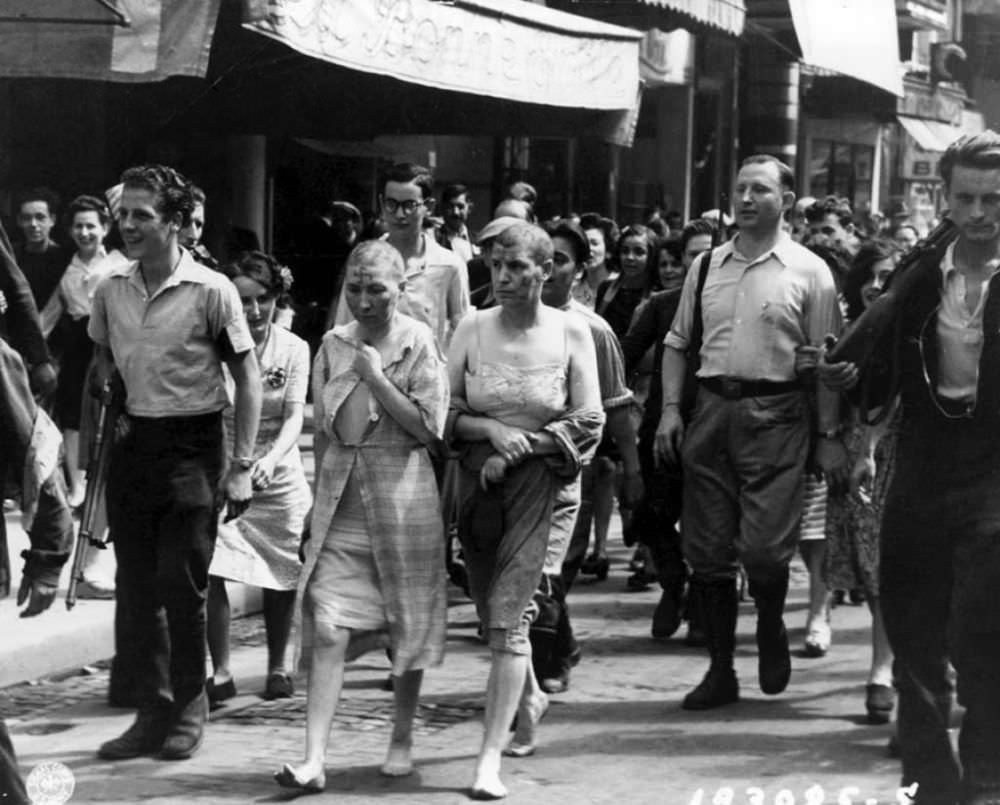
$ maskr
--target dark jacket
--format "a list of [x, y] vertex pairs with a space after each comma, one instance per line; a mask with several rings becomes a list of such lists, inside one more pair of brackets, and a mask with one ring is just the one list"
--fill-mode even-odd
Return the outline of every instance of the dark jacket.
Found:
[[[681, 296], [681, 290], [663, 291], [652, 294], [645, 305], [640, 308], [638, 316], [621, 340], [625, 361], [626, 376], [631, 376], [650, 347], [655, 347], [649, 394], [645, 406], [641, 430], [656, 429], [662, 408], [662, 360], [665, 347], [664, 339], [671, 327]], [[686, 418], [692, 409], [697, 389], [695, 374], [697, 367], [694, 362], [689, 361], [682, 394], [681, 412]]]
[[13, 249], [1, 224], [0, 227], [0, 308], [0, 338], [4, 338], [22, 357], [28, 367], [49, 361], [50, 356], [40, 328], [39, 315], [29, 284], [16, 262]]
[[[935, 253], [914, 266], [919, 278], [912, 291], [903, 302], [898, 332], [892, 332], [876, 350], [876, 357], [866, 369], [859, 388], [870, 392], [865, 407], [885, 404], [896, 390], [893, 378], [891, 357], [895, 354], [898, 361], [898, 390], [905, 419], [927, 422], [944, 419], [937, 406], [944, 401], [937, 399], [936, 390], [939, 378], [937, 320], [944, 280], [940, 267], [941, 253]], [[976, 407], [972, 419], [979, 424], [991, 425], [1000, 421], [1000, 273], [990, 279], [983, 319], [984, 342], [980, 362]]]

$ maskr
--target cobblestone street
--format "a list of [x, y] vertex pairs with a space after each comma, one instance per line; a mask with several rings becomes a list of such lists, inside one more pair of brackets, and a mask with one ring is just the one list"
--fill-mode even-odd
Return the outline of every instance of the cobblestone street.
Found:
[[[680, 710], [679, 701], [705, 670], [703, 651], [684, 646], [681, 640], [655, 641], [648, 637], [649, 620], [658, 592], [625, 592], [626, 552], [618, 547], [608, 581], [580, 583], [570, 598], [585, 652], [568, 693], [555, 697], [541, 729], [538, 755], [504, 762], [511, 803], [573, 802], [683, 805], [724, 801], [731, 786], [735, 803], [752, 802], [759, 786], [765, 803], [832, 803], [895, 803], [899, 763], [886, 755], [889, 728], [864, 723], [863, 686], [868, 659], [866, 608], [844, 605], [834, 611], [834, 647], [825, 659], [806, 659], [796, 650], [792, 682], [785, 694], [771, 699], [757, 691], [752, 605], [742, 603], [737, 656], [742, 702], [700, 715]], [[263, 687], [264, 651], [261, 620], [253, 616], [234, 623], [233, 669], [240, 693], [213, 714], [203, 750], [192, 760], [173, 764], [147, 758], [113, 764], [95, 758], [96, 746], [128, 726], [132, 713], [106, 707], [107, 665], [101, 662], [80, 672], [0, 690], [0, 712], [8, 719], [24, 772], [45, 761], [64, 762], [76, 777], [73, 803], [195, 803], [284, 801], [288, 796], [270, 780], [274, 769], [301, 756], [304, 736], [304, 678], [292, 699], [265, 703], [257, 694]], [[472, 607], [453, 590], [447, 659], [442, 667], [428, 673], [417, 722], [416, 775], [393, 781], [378, 775], [390, 729], [391, 694], [384, 690], [389, 664], [382, 655], [370, 654], [349, 666], [329, 752], [327, 790], [314, 802], [462, 803], [480, 737], [488, 658], [477, 638]], [[806, 579], [800, 566], [795, 574], [787, 618], [795, 649], [802, 645]]]

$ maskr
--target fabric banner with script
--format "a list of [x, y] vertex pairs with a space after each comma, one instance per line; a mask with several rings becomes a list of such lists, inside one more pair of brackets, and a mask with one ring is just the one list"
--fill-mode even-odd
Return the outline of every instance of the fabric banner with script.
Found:
[[221, 0], [117, 0], [116, 6], [128, 24], [116, 24], [115, 15], [107, 14], [103, 18], [89, 8], [101, 9], [97, 4], [68, 3], [64, 0], [6, 0], [0, 10], [0, 77], [48, 77], [130, 82], [154, 82], [176, 75], [203, 77], [207, 71], [210, 47], [216, 24]]
[[634, 104], [639, 80], [639, 32], [517, 0], [459, 0], [449, 4], [419, 0], [244, 0], [246, 28], [280, 41], [306, 55], [341, 66], [440, 89], [545, 105], [603, 110], [628, 109]]

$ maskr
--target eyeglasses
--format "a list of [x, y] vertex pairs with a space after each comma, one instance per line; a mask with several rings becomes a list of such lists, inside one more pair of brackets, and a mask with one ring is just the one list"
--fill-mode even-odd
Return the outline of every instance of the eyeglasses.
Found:
[[402, 201], [389, 197], [382, 197], [382, 203], [387, 213], [394, 214], [400, 209], [407, 216], [411, 215], [420, 207], [424, 205], [424, 200], [406, 200]]

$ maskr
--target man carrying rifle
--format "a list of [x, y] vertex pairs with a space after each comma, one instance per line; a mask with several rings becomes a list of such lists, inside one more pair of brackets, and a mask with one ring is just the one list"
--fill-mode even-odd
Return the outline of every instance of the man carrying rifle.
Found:
[[[869, 404], [891, 404], [898, 392], [902, 413], [895, 472], [887, 492], [881, 532], [880, 592], [887, 631], [895, 656], [895, 676], [899, 691], [898, 736], [905, 785], [918, 784], [917, 801], [923, 805], [1000, 803], [1000, 399], [1000, 134], [990, 131], [961, 138], [947, 149], [939, 162], [951, 221], [958, 230], [957, 240], [945, 248], [925, 249], [921, 260], [890, 283], [901, 293], [895, 326], [877, 348], [879, 361], [861, 365], [863, 398]], [[958, 744], [960, 763], [954, 758], [948, 734], [952, 690], [947, 669], [949, 658], [957, 671], [958, 701], [966, 708]], [[820, 364], [820, 375], [850, 377], [853, 364]], [[884, 371], [885, 364], [897, 366], [897, 372]], [[854, 329], [868, 324], [863, 316]]]
[[[208, 709], [205, 693], [207, 573], [214, 547], [219, 499], [226, 500], [228, 517], [239, 516], [251, 498], [250, 468], [261, 403], [258, 366], [237, 290], [224, 276], [196, 263], [179, 242], [180, 230], [187, 225], [196, 202], [190, 183], [170, 167], [148, 165], [126, 170], [117, 218], [130, 263], [106, 277], [96, 289], [88, 332], [97, 345], [98, 368], [94, 391], [101, 390], [116, 368], [124, 384], [128, 432], [114, 444], [107, 481], [109, 521], [117, 558], [116, 600], [130, 614], [132, 641], [116, 647], [117, 655], [139, 680], [137, 721], [123, 734], [99, 747], [98, 756], [111, 761], [156, 753], [163, 759], [187, 759], [200, 747]], [[234, 452], [225, 471], [221, 412], [228, 402], [221, 364], [226, 363], [236, 383]]]
[[[711, 251], [698, 305], [700, 269], [688, 272], [670, 332], [666, 335], [662, 364], [662, 412], [654, 448], [661, 459], [683, 466], [682, 548], [693, 573], [690, 585], [702, 601], [711, 665], [703, 680], [682, 702], [686, 710], [703, 710], [736, 702], [740, 696], [733, 661], [738, 602], [736, 582], [740, 562], [747, 572], [750, 593], [756, 602], [759, 685], [764, 693], [774, 695], [786, 689], [791, 671], [788, 638], [783, 618], [790, 562], [796, 547], [811, 424], [807, 393], [813, 391], [796, 378], [795, 353], [806, 345], [818, 346], [839, 323], [835, 285], [826, 264], [782, 232], [782, 218], [795, 201], [792, 169], [771, 155], [749, 157], [739, 169], [733, 198], [739, 231], [735, 238]], [[838, 438], [837, 394], [819, 388], [816, 463], [835, 481], [846, 476], [846, 453]], [[698, 342], [697, 397], [686, 434], [680, 411], [691, 342]], [[700, 329], [695, 326], [695, 312], [700, 307]]]
[[[37, 310], [27, 281], [14, 261], [13, 252], [4, 230], [0, 225], [0, 491], [8, 478], [20, 489], [22, 507], [32, 514], [28, 530], [30, 549], [24, 552], [25, 564], [18, 595], [18, 604], [29, 602], [21, 616], [35, 616], [50, 607], [56, 596], [61, 568], [68, 558], [73, 536], [73, 525], [58, 461], [60, 436], [57, 429], [37, 405], [32, 393], [49, 394], [55, 386], [55, 376], [40, 328]], [[0, 801], [16, 803], [28, 802], [6, 726], [0, 720]], [[0, 597], [7, 596], [11, 586], [5, 519], [0, 513]]]

